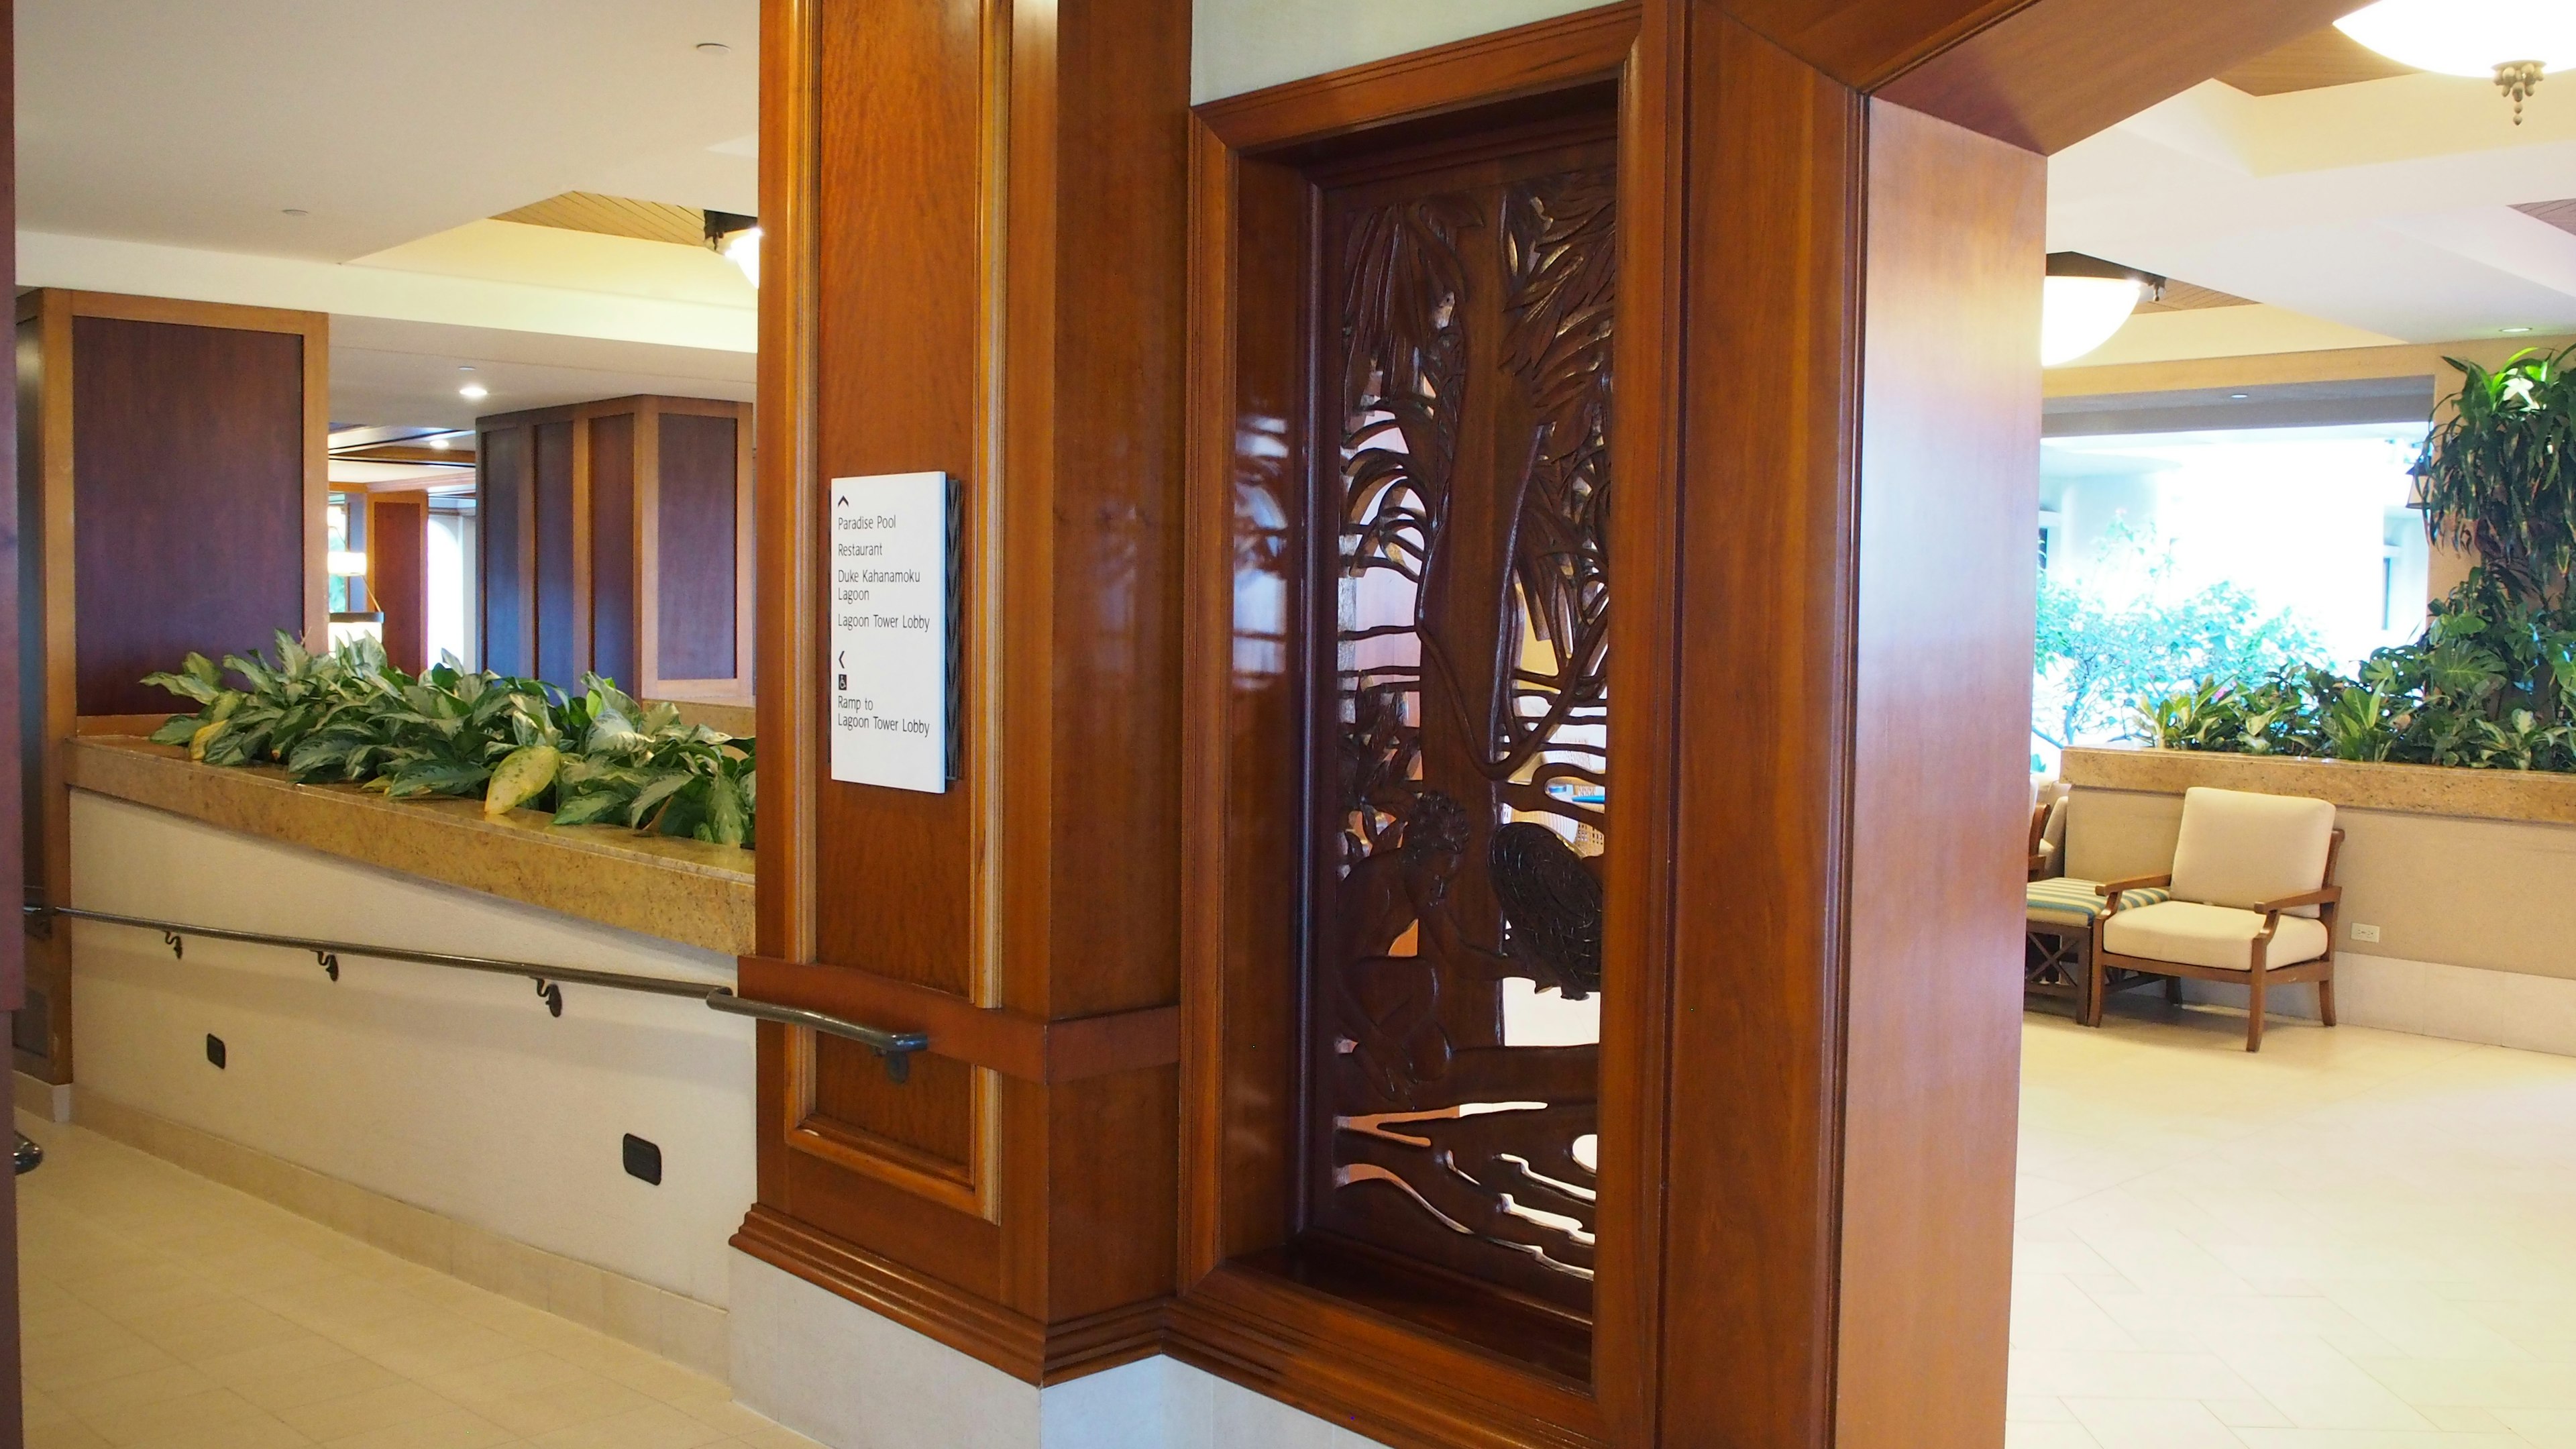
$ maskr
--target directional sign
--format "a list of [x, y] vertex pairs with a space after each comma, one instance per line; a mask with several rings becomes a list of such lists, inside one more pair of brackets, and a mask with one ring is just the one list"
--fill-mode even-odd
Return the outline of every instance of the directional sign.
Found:
[[951, 775], [951, 598], [955, 489], [944, 473], [914, 473], [832, 479], [830, 487], [830, 635], [826, 690], [830, 705], [830, 775], [836, 781], [945, 794]]

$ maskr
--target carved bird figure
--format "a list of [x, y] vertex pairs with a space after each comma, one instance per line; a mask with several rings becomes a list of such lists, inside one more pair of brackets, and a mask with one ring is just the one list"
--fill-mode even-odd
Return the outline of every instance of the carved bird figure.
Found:
[[1557, 984], [1566, 1000], [1581, 1000], [1600, 987], [1602, 968], [1603, 889], [1596, 875], [1556, 832], [1543, 825], [1524, 821], [1500, 826], [1491, 837], [1489, 864], [1491, 884], [1507, 920], [1503, 955], [1530, 968], [1541, 984]]

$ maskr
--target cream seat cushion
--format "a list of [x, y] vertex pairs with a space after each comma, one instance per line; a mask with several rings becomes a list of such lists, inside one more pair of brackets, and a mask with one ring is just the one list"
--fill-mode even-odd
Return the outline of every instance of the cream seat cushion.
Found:
[[[2335, 818], [2334, 805], [2317, 799], [2195, 787], [2187, 790], [2171, 872], [2171, 890], [2175, 899], [2243, 909], [2316, 890], [2323, 884]], [[2319, 909], [2311, 905], [2295, 910], [2300, 917], [2316, 918]]]
[[[2101, 943], [2107, 953], [2235, 971], [2251, 971], [2251, 942], [2266, 921], [2263, 913], [2176, 900], [2118, 911], [2101, 924]], [[2331, 941], [2322, 921], [2284, 914], [2267, 953], [2266, 967], [2276, 968], [2317, 959], [2325, 955]]]

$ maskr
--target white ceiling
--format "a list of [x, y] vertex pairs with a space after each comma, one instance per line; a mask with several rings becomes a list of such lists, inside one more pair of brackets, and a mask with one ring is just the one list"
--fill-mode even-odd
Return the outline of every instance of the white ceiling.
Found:
[[[756, 211], [757, 0], [21, 0], [16, 8], [21, 228], [342, 262], [570, 190], [601, 190], [690, 206]], [[732, 47], [720, 57], [694, 49], [708, 40]]]
[[[466, 426], [476, 414], [641, 392], [749, 399], [752, 290], [727, 262], [695, 249], [484, 220], [570, 190], [748, 213], [757, 211], [757, 0], [19, 0], [16, 9], [21, 282], [330, 311], [334, 315], [331, 416], [340, 423]], [[457, 395], [463, 365], [492, 394], [478, 403]]]
[[[331, 413], [335, 426], [393, 423], [463, 428], [481, 415], [645, 393], [752, 401], [755, 393], [755, 357], [745, 353], [383, 319], [335, 317], [333, 324]], [[458, 390], [468, 383], [484, 386], [490, 395], [480, 400], [464, 399]]]
[[[2265, 303], [2323, 327], [2237, 309], [2140, 316], [2111, 347], [2084, 362], [2144, 360], [2165, 333], [2207, 332], [2209, 345], [2243, 350], [2495, 337], [2512, 328], [2545, 333], [2576, 329], [2576, 237], [2513, 209], [2514, 204], [2576, 198], [2576, 75], [2542, 85], [2519, 128], [2492, 83], [2472, 79], [2413, 75], [2257, 98], [2213, 80], [2060, 154], [2050, 162], [2049, 248], [2085, 252]], [[2285, 339], [2279, 347], [2241, 345], [2256, 323]], [[2213, 355], [2167, 346], [2155, 355]]]

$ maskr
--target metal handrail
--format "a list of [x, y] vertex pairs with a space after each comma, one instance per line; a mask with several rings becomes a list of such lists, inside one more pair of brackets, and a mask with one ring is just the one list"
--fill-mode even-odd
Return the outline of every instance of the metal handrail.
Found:
[[229, 929], [30, 902], [22, 908], [26, 918], [48, 925], [57, 917], [159, 932], [177, 959], [184, 959], [184, 937], [191, 936], [248, 944], [276, 946], [312, 954], [332, 982], [340, 980], [340, 955], [522, 977], [534, 982], [551, 1015], [559, 1018], [564, 1010], [561, 985], [567, 983], [666, 996], [692, 998], [718, 1012], [815, 1030], [864, 1045], [883, 1061], [890, 1080], [900, 1084], [908, 1080], [910, 1056], [930, 1047], [927, 1033], [892, 1031], [849, 1021], [820, 1012], [742, 997], [730, 989], [681, 979], [551, 966], [539, 963]]

